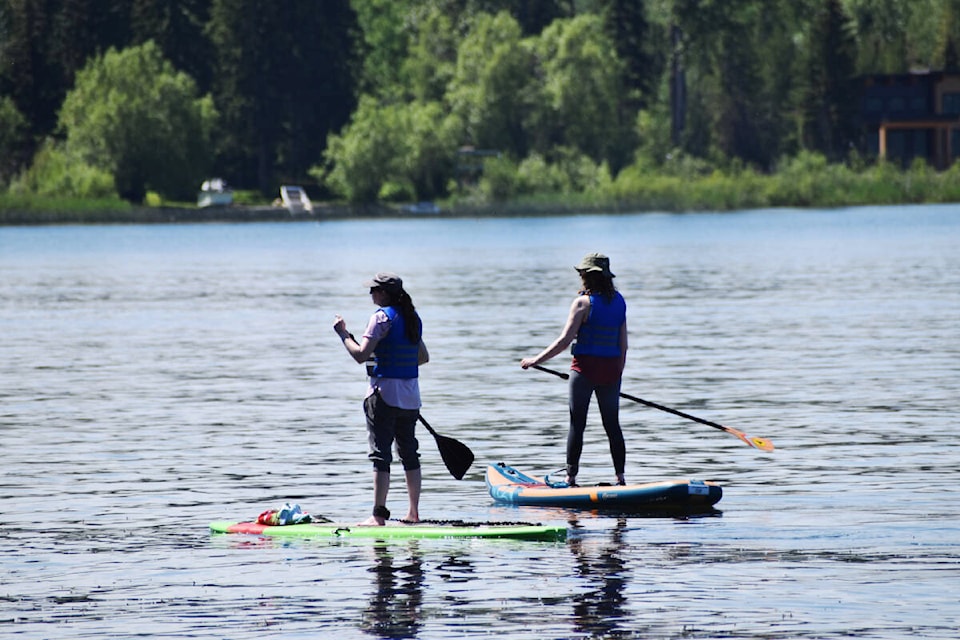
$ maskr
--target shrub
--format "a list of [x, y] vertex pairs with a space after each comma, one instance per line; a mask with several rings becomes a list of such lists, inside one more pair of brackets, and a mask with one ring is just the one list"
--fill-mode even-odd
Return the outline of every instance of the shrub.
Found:
[[10, 189], [11, 194], [34, 194], [44, 196], [71, 197], [95, 199], [117, 197], [113, 175], [105, 170], [91, 166], [83, 161], [78, 156], [69, 153], [55, 143], [47, 141], [37, 153], [31, 166], [26, 172], [12, 182]]

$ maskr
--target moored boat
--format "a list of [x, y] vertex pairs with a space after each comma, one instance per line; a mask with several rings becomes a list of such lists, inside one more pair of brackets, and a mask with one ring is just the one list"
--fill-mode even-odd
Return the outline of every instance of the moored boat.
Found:
[[204, 181], [198, 194], [197, 206], [201, 208], [216, 206], [230, 206], [233, 202], [233, 191], [222, 178], [212, 178]]
[[607, 484], [571, 486], [563, 482], [553, 482], [545, 478], [529, 475], [501, 462], [487, 467], [485, 479], [491, 497], [498, 502], [517, 505], [561, 507], [582, 509], [633, 512], [681, 512], [686, 513], [709, 512], [722, 496], [722, 488], [714, 482], [691, 479], [672, 479], [639, 484], [630, 484], [622, 486]]

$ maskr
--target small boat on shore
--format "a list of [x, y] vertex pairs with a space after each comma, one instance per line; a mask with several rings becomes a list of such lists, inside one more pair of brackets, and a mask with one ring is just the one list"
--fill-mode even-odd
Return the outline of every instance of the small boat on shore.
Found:
[[216, 206], [228, 206], [232, 204], [234, 196], [233, 191], [222, 178], [212, 178], [203, 182], [199, 191], [197, 201], [197, 206], [201, 208]]
[[280, 188], [280, 205], [284, 207], [289, 211], [291, 215], [306, 214], [313, 214], [313, 204], [302, 187], [293, 185], [282, 185]]
[[713, 506], [722, 498], [722, 488], [714, 482], [691, 479], [674, 479], [638, 484], [619, 485], [605, 484], [573, 486], [524, 473], [501, 462], [487, 467], [485, 478], [490, 495], [497, 502], [516, 505], [562, 507], [581, 509], [632, 512], [702, 513], [711, 511]]

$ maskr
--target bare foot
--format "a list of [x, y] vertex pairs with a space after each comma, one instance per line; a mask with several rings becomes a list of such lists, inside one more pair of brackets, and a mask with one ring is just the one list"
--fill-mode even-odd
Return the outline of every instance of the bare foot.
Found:
[[403, 520], [403, 522], [408, 523], [416, 523], [420, 522], [420, 519], [418, 513], [408, 513], [406, 517]]
[[385, 526], [385, 518], [375, 516], [371, 516], [366, 520], [357, 524], [357, 526]]

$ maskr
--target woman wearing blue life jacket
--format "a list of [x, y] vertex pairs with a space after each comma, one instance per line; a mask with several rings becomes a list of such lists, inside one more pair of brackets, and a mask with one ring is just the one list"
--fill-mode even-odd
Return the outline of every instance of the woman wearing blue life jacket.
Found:
[[625, 445], [619, 421], [619, 394], [628, 345], [625, 300], [615, 287], [608, 257], [598, 253], [590, 253], [575, 267], [581, 278], [582, 288], [572, 305], [565, 325], [559, 337], [536, 356], [521, 360], [521, 367], [525, 369], [543, 362], [561, 353], [575, 340], [569, 382], [569, 399], [570, 421], [566, 447], [566, 483], [575, 486], [583, 444], [583, 437], [591, 396], [596, 396], [604, 429], [607, 435], [618, 486], [625, 484]]
[[372, 355], [375, 363], [368, 367], [369, 387], [363, 403], [368, 432], [369, 458], [373, 462], [374, 503], [372, 516], [360, 524], [371, 525], [384, 525], [390, 514], [386, 504], [390, 481], [391, 450], [394, 442], [405, 473], [409, 505], [404, 521], [419, 522], [419, 501], [421, 489], [421, 472], [415, 428], [421, 404], [417, 369], [430, 358], [422, 339], [422, 322], [408, 293], [404, 290], [402, 279], [394, 273], [381, 272], [363, 286], [368, 286], [377, 311], [372, 315], [362, 336], [358, 341], [350, 334], [342, 317], [336, 314], [334, 328], [350, 355], [360, 364], [366, 364]]

